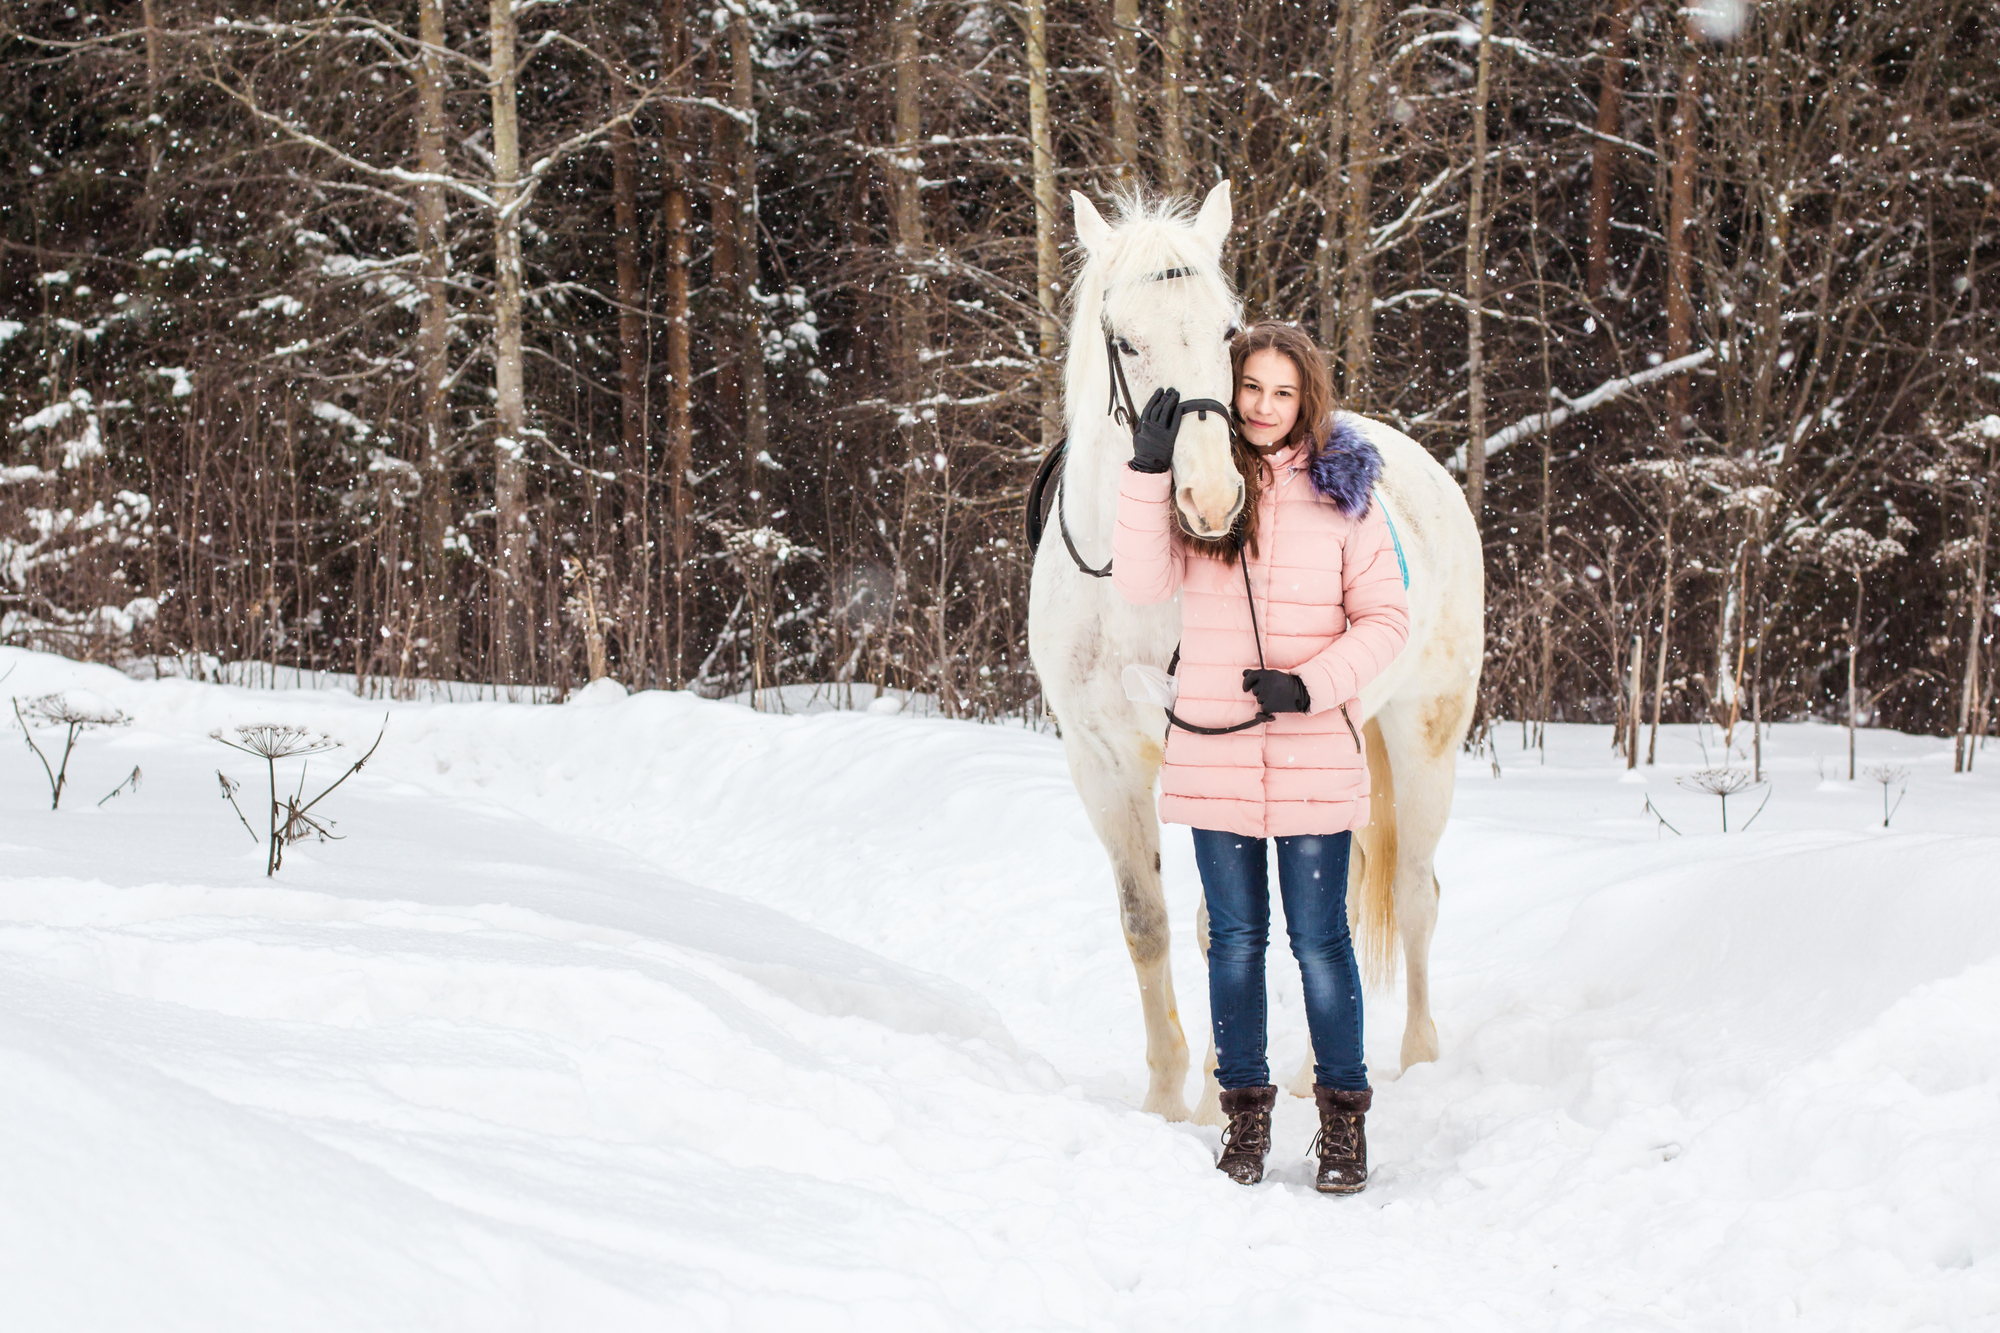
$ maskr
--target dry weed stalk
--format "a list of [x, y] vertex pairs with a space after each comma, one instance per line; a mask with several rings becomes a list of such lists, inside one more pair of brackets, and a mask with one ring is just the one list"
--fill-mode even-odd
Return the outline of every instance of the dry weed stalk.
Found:
[[[374, 754], [386, 732], [386, 714], [383, 727], [372, 746], [332, 783], [310, 800], [305, 799], [305, 767], [301, 769], [298, 793], [280, 800], [275, 778], [276, 760], [324, 753], [341, 745], [328, 735], [285, 724], [258, 724], [234, 728], [235, 740], [230, 739], [218, 728], [210, 738], [241, 752], [266, 760], [270, 800], [267, 878], [281, 868], [283, 847], [306, 837], [337, 838], [329, 824], [312, 818], [309, 812], [362, 767]], [[225, 795], [235, 806], [234, 792], [238, 784], [218, 771]]]
[[[1907, 790], [1908, 768], [1896, 765], [1884, 764], [1864, 769], [1865, 775], [1881, 784], [1883, 792], [1883, 828], [1889, 827], [1893, 814], [1898, 809]], [[1889, 788], [1893, 785], [1897, 787], [1896, 801], [1892, 807], [1889, 798]]]
[[[1764, 784], [1748, 771], [1726, 767], [1699, 770], [1692, 774], [1675, 779], [1677, 784], [1687, 790], [1704, 792], [1718, 797], [1721, 801], [1722, 831], [1728, 833], [1727, 814], [1727, 801], [1730, 797]], [[1747, 829], [1768, 803], [1771, 792], [1767, 791], [1764, 801], [1742, 828]]]
[[[80, 734], [91, 727], [129, 726], [131, 719], [117, 709], [96, 709], [73, 703], [64, 694], [57, 692], [34, 697], [25, 703], [18, 696], [12, 700], [15, 714], [28, 745], [43, 766], [51, 788], [53, 810], [59, 809], [61, 797], [66, 787], [67, 766]], [[33, 738], [31, 722], [63, 726], [67, 731], [60, 763], [52, 766]]]

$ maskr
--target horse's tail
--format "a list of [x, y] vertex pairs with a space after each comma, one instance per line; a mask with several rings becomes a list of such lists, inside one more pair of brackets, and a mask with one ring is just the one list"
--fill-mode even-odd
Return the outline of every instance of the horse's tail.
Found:
[[1370, 780], [1371, 823], [1354, 834], [1349, 884], [1350, 926], [1365, 979], [1379, 988], [1392, 984], [1397, 973], [1399, 940], [1393, 894], [1393, 888], [1399, 852], [1394, 777], [1378, 723], [1372, 718], [1363, 725]]

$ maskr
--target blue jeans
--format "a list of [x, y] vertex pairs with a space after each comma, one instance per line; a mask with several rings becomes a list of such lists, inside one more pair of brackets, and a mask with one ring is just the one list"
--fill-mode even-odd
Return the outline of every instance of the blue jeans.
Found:
[[[1275, 838], [1282, 900], [1290, 945], [1301, 971], [1308, 1024], [1315, 1056], [1314, 1078], [1323, 1087], [1357, 1091], [1369, 1088], [1363, 1052], [1362, 989], [1347, 921], [1346, 900], [1351, 833]], [[1270, 915], [1266, 840], [1195, 828], [1193, 842], [1209, 915], [1209, 989], [1220, 1088], [1230, 1090], [1269, 1084], [1265, 961]]]

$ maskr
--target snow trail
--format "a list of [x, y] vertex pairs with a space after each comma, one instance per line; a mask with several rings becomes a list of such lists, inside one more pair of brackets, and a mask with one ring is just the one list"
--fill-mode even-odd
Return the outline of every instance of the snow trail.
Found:
[[[1214, 1132], [1140, 1116], [1140, 1024], [1105, 870], [1051, 738], [1015, 729], [852, 712], [785, 717], [660, 693], [544, 707], [493, 703], [382, 705], [327, 691], [265, 692], [161, 681], [0, 649], [8, 693], [91, 689], [136, 720], [81, 742], [64, 810], [52, 814], [31, 755], [0, 759], [0, 1184], [0, 1286], [19, 1329], [1202, 1328], [1226, 1316], [1284, 1329], [1966, 1329], [2000, 1319], [2000, 930], [1993, 780], [1950, 776], [1948, 743], [1870, 732], [1863, 746], [1912, 770], [1910, 796], [1886, 833], [1874, 784], [1821, 783], [1814, 756], [1845, 754], [1837, 728], [1783, 727], [1770, 743], [1777, 795], [1750, 833], [1714, 834], [1713, 801], [1672, 786], [1717, 738], [1673, 728], [1661, 772], [1630, 782], [1595, 727], [1553, 728], [1549, 764], [1505, 750], [1501, 778], [1469, 761], [1444, 855], [1437, 994], [1444, 1058], [1393, 1079], [1399, 999], [1371, 994], [1371, 1189], [1343, 1202], [1310, 1191], [1310, 1105], [1281, 1099], [1271, 1183], [1244, 1191], [1211, 1169]], [[378, 759], [328, 804], [346, 841], [295, 847], [275, 880], [214, 785], [218, 766], [261, 795], [208, 730], [257, 720], [300, 722], [366, 745], [387, 707], [391, 727]], [[1207, 1017], [1190, 930], [1196, 880], [1183, 833], [1166, 853], [1183, 1018], [1197, 1042]], [[1288, 1074], [1306, 1050], [1294, 969], [1274, 961], [1273, 1064]], [[1640, 808], [1648, 793], [1689, 836], [1664, 834]], [[89, 806], [138, 763], [142, 790]]]

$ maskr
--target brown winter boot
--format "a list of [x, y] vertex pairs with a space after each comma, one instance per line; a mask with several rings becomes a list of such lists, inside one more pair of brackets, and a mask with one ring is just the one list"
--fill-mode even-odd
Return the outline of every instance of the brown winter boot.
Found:
[[1275, 1084], [1221, 1091], [1220, 1107], [1229, 1120], [1222, 1136], [1223, 1151], [1217, 1163], [1218, 1168], [1240, 1184], [1253, 1185], [1263, 1179], [1265, 1158], [1271, 1146], [1271, 1119], [1277, 1093]]
[[1319, 1163], [1315, 1186], [1319, 1192], [1334, 1194], [1353, 1194], [1365, 1188], [1367, 1173], [1367, 1156], [1364, 1119], [1372, 1101], [1372, 1088], [1356, 1091], [1333, 1089], [1314, 1084], [1314, 1096], [1321, 1118], [1321, 1128], [1310, 1150], [1318, 1155]]

